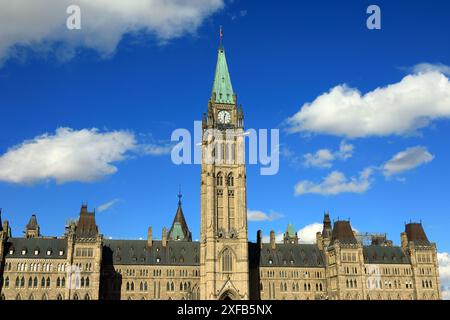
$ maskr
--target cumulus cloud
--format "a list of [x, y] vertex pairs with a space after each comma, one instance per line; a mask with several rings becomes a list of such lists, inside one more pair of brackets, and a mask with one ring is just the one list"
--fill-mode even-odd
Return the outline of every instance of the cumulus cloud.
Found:
[[58, 184], [71, 181], [86, 182], [91, 182], [116, 173], [118, 169], [114, 164], [125, 159], [128, 153], [146, 147], [138, 144], [133, 133], [126, 131], [101, 132], [96, 129], [90, 129], [74, 130], [70, 128], [58, 128], [54, 134], [43, 134], [13, 147], [0, 156], [0, 181], [23, 184], [30, 184], [43, 181], [55, 180]]
[[262, 211], [254, 210], [249, 210], [248, 209], [247, 214], [248, 221], [272, 221], [281, 218], [282, 216], [281, 214], [274, 212], [266, 213]]
[[98, 213], [106, 211], [110, 209], [114, 206], [120, 202], [120, 199], [114, 199], [98, 206], [97, 211]]
[[440, 280], [441, 284], [442, 298], [446, 300], [450, 300], [450, 254], [446, 252], [442, 252], [437, 254], [438, 257], [439, 269]]
[[431, 162], [435, 158], [425, 147], [419, 146], [415, 146], [417, 147], [412, 147], [398, 153], [391, 159], [383, 165], [383, 174], [387, 177], [393, 176], [415, 168], [421, 165]]
[[[140, 0], [136, 1], [110, 0], [79, 0], [75, 3], [71, 0], [41, 0], [37, 1], [21, 0], [0, 0], [0, 61], [8, 56], [15, 55], [19, 46], [41, 51], [57, 50], [56, 56], [70, 57], [78, 47], [84, 47], [96, 50], [102, 55], [109, 55], [113, 52], [124, 34], [143, 31], [154, 35], [163, 42], [184, 34], [194, 32], [206, 18], [224, 7], [224, 0]], [[69, 16], [66, 12], [67, 8], [74, 4], [78, 5], [81, 10], [81, 30], [67, 30], [66, 21]]]
[[450, 118], [450, 81], [444, 74], [446, 67], [442, 65], [436, 66], [432, 70], [431, 65], [416, 67], [416, 73], [405, 76], [400, 82], [376, 89], [370, 92], [363, 94], [355, 88], [351, 88], [346, 85], [339, 85], [316, 98], [313, 102], [304, 104], [298, 112], [287, 120], [289, 132], [297, 132], [327, 134], [352, 138], [373, 136], [406, 135], [414, 133], [427, 126], [433, 121], [439, 119]]
[[321, 223], [316, 222], [308, 225], [299, 230], [298, 233], [299, 240], [304, 243], [316, 243], [316, 233], [318, 232], [322, 232], [323, 226]]
[[444, 73], [442, 74], [450, 75], [450, 66], [445, 65], [440, 63], [436, 64], [425, 63], [421, 63], [416, 65], [412, 68], [412, 72], [415, 73], [437, 72]]
[[347, 178], [341, 171], [333, 171], [319, 183], [315, 183], [308, 180], [299, 181], [295, 186], [295, 195], [299, 196], [307, 194], [334, 195], [345, 193], [363, 193], [370, 188], [372, 181], [371, 177], [373, 172], [373, 168], [365, 168], [359, 175], [359, 177], [355, 177]]
[[332, 168], [332, 162], [337, 159], [346, 160], [352, 157], [354, 149], [354, 146], [343, 141], [342, 141], [338, 150], [334, 152], [329, 149], [321, 149], [313, 153], [308, 153], [304, 155], [304, 165], [307, 167]]

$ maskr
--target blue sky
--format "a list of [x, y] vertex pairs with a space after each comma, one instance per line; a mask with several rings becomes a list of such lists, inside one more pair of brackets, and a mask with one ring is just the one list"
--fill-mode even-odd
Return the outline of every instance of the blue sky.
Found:
[[[224, 42], [233, 86], [244, 109], [247, 128], [280, 128], [281, 158], [279, 174], [272, 176], [260, 176], [258, 166], [248, 166], [248, 209], [262, 212], [277, 219], [249, 222], [249, 239], [255, 239], [257, 230], [283, 232], [290, 221], [299, 229], [322, 220], [324, 211], [330, 211], [332, 219], [350, 218], [353, 226], [360, 231], [387, 232], [389, 238], [398, 243], [405, 220], [422, 221], [429, 238], [437, 243], [439, 251], [450, 251], [450, 243], [446, 226], [450, 224], [448, 190], [450, 154], [447, 141], [450, 133], [449, 115], [436, 117], [415, 131], [396, 133], [362, 132], [356, 137], [321, 129], [319, 125], [295, 133], [291, 132], [296, 125], [288, 122], [306, 102], [319, 108], [316, 98], [342, 84], [364, 93], [399, 82], [407, 75], [417, 74], [413, 67], [421, 63], [431, 63], [444, 78], [450, 64], [449, 20], [450, 4], [445, 1], [376, 1], [382, 11], [382, 30], [367, 30], [366, 25], [368, 1], [287, 1], [276, 4], [266, 1], [237, 1], [222, 3], [218, 0], [206, 13], [202, 11], [194, 24], [189, 22], [170, 31], [158, 25], [128, 34], [119, 32], [121, 39], [117, 46], [92, 48], [82, 41], [67, 41], [66, 34], [50, 35], [45, 44], [21, 45], [0, 40], [0, 51], [4, 62], [0, 70], [0, 158], [4, 160], [11, 147], [19, 148], [45, 133], [52, 138], [58, 128], [71, 128], [73, 133], [84, 129], [89, 138], [116, 132], [135, 139], [135, 144], [153, 146], [152, 151], [126, 152], [108, 164], [118, 169], [87, 182], [73, 177], [61, 182], [45, 175], [32, 181], [15, 182], [5, 174], [0, 179], [0, 205], [3, 209], [3, 219], [10, 220], [14, 236], [20, 235], [31, 214], [36, 212], [43, 234], [62, 235], [66, 218], [76, 218], [82, 201], [92, 208], [114, 201], [109, 209], [97, 213], [97, 221], [103, 234], [116, 238], [137, 238], [146, 236], [147, 227], [152, 225], [158, 238], [163, 225], [169, 227], [176, 211], [178, 187], [182, 187], [184, 212], [195, 239], [199, 236], [200, 166], [175, 166], [165, 151], [173, 130], [179, 128], [193, 129], [193, 120], [200, 120], [210, 95], [217, 55], [219, 25], [224, 25]], [[295, 185], [308, 180], [309, 191], [336, 170], [349, 179], [354, 176], [356, 185], [352, 192], [295, 194]], [[383, 166], [401, 152], [418, 156], [421, 164], [387, 177]], [[313, 156], [319, 149], [327, 149], [334, 159], [319, 167], [305, 164], [305, 153]], [[346, 160], [338, 151], [341, 144], [354, 146]], [[376, 111], [393, 115], [389, 105], [381, 105]], [[360, 173], [367, 168], [373, 170], [368, 178], [361, 178]], [[80, 145], [80, 152], [95, 153], [99, 151]], [[14, 52], [2, 50], [2, 46], [16, 45]], [[90, 173], [99, 168], [88, 165], [83, 168]], [[393, 126], [402, 124], [402, 119], [395, 119]], [[43, 148], [40, 157], [47, 157]]]

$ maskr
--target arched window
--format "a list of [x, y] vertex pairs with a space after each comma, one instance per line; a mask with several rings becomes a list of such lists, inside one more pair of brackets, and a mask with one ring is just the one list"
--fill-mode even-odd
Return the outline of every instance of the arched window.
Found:
[[20, 281], [18, 277], [16, 277], [15, 286], [17, 289], [20, 285]]
[[170, 284], [171, 283], [167, 282], [166, 289], [168, 291], [170, 291]]
[[41, 287], [45, 287], [45, 279], [46, 278], [42, 277], [41, 282]]
[[217, 182], [215, 183], [219, 186], [222, 186], [223, 184], [223, 177], [221, 173], [219, 173], [216, 178]]
[[34, 300], [34, 298], [33, 294], [30, 294], [28, 301], [29, 300]]
[[131, 291], [134, 291], [134, 282], [131, 282], [130, 287]]
[[79, 300], [78, 294], [75, 294], [73, 298], [73, 300]]
[[144, 284], [144, 291], [147, 291], [148, 290], [148, 286], [146, 281]]
[[64, 288], [65, 288], [65, 278], [63, 277], [61, 281], [61, 287]]
[[20, 294], [17, 294], [16, 296], [16, 300], [21, 300], [21, 298]]
[[232, 264], [232, 254], [231, 250], [227, 248], [227, 249], [224, 250], [222, 256], [222, 271], [225, 272], [231, 272], [233, 271]]
[[8, 288], [9, 286], [9, 277], [6, 277], [4, 283], [5, 288]]
[[0, 299], [1, 300], [6, 300], [6, 298], [4, 294], [1, 294]]
[[38, 284], [38, 280], [37, 277], [35, 277], [33, 283], [33, 287], [36, 288], [37, 288]]
[[84, 288], [85, 284], [85, 280], [83, 276], [81, 279], [81, 287]]
[[21, 288], [25, 287], [25, 279], [26, 278], [22, 277], [20, 282], [20, 286]]
[[180, 291], [184, 290], [183, 289], [183, 285], [184, 284], [180, 283]]
[[56, 282], [56, 286], [59, 288], [61, 284], [61, 281], [59, 277], [58, 277]]
[[234, 187], [234, 178], [232, 173], [230, 173], [227, 178], [227, 185], [232, 187], [233, 185]]
[[139, 290], [142, 291], [143, 291], [143, 284], [144, 283], [140, 282], [140, 286]]
[[48, 277], [46, 282], [46, 286], [49, 287], [50, 287], [51, 282], [49, 277]]
[[31, 277], [29, 277], [28, 283], [28, 287], [31, 288], [33, 283], [33, 281]]
[[90, 297], [88, 293], [86, 293], [84, 297], [84, 300], [90, 300]]
[[63, 298], [61, 294], [58, 294], [57, 299], [58, 300], [63, 300]]
[[126, 284], [126, 291], [129, 291], [130, 289], [130, 284], [128, 281]]
[[171, 291], [174, 291], [174, 284], [172, 281], [171, 286]]

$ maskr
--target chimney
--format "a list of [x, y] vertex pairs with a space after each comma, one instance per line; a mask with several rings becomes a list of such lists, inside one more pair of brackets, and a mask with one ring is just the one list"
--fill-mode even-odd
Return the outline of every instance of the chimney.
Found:
[[162, 234], [162, 246], [165, 247], [167, 246], [167, 231], [166, 227], [163, 227]]
[[270, 245], [272, 249], [275, 249], [276, 247], [275, 237], [275, 233], [272, 229], [270, 232]]
[[148, 229], [147, 240], [147, 245], [150, 249], [152, 246], [152, 228], [151, 225]]
[[401, 235], [401, 245], [403, 249], [406, 249], [408, 246], [408, 240], [406, 232], [402, 232]]
[[316, 235], [316, 243], [319, 249], [319, 250], [323, 250], [323, 238], [321, 232], [317, 232]]
[[262, 249], [262, 232], [263, 231], [259, 230], [257, 232], [257, 243], [260, 249], [261, 247]]

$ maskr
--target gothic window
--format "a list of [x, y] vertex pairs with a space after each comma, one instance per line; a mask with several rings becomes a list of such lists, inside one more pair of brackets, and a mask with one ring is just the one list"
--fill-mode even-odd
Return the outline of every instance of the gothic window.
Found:
[[25, 287], [25, 279], [26, 278], [22, 277], [20, 283], [20, 287], [23, 288]]
[[31, 288], [33, 283], [32, 284], [33, 281], [31, 277], [29, 277], [28, 283], [28, 287]]
[[222, 186], [223, 184], [223, 177], [221, 173], [219, 173], [216, 178], [217, 181], [216, 182], [217, 186]]
[[85, 284], [85, 280], [83, 276], [81, 279], [81, 287], [84, 288]]
[[57, 299], [58, 300], [63, 300], [63, 298], [61, 294], [58, 294]]
[[75, 294], [73, 298], [73, 300], [79, 300], [79, 298], [77, 294]]
[[4, 287], [7, 288], [9, 287], [9, 277], [6, 277], [4, 281]]
[[49, 287], [50, 287], [50, 278], [48, 277], [46, 282], [46, 286]]
[[130, 286], [130, 290], [133, 291], [134, 291], [134, 282], [131, 282]]
[[234, 187], [234, 178], [232, 174], [230, 173], [227, 178], [227, 185], [232, 187], [233, 185]]
[[59, 277], [58, 277], [56, 282], [56, 286], [59, 288], [61, 284], [61, 281]]
[[65, 288], [65, 278], [63, 277], [61, 281], [61, 287], [64, 288]]
[[148, 290], [148, 286], [146, 281], [144, 284], [144, 291], [147, 291]]
[[130, 285], [128, 281], [126, 284], [126, 291], [129, 291], [130, 289]]
[[17, 294], [16, 296], [16, 300], [21, 300], [21, 298], [20, 294]]
[[88, 293], [87, 292], [84, 298], [84, 300], [90, 300], [90, 297]]
[[29, 300], [34, 300], [34, 298], [33, 294], [30, 294], [28, 301]]
[[226, 249], [223, 251], [222, 258], [222, 271], [225, 272], [232, 272], [232, 253], [230, 249]]
[[0, 300], [6, 300], [6, 298], [4, 294], [1, 294]]
[[169, 282], [167, 282], [166, 289], [168, 291], [170, 291], [170, 286]]

